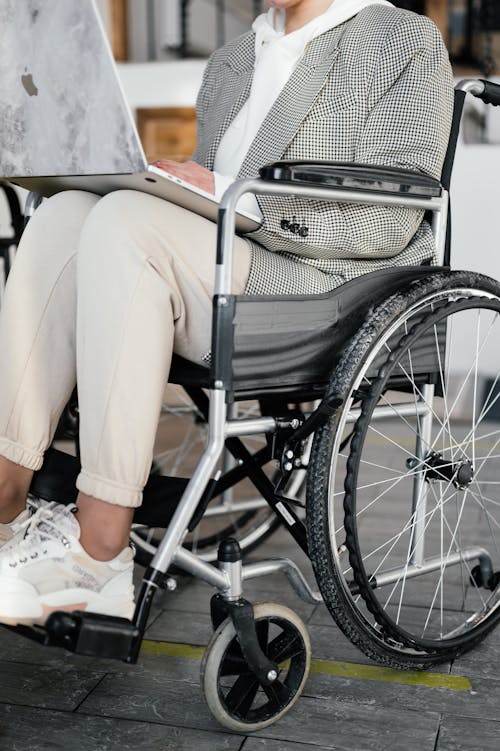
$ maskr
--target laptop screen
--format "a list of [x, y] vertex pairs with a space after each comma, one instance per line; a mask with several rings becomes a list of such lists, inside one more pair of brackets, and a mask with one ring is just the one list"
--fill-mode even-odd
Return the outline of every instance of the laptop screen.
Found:
[[29, 176], [110, 174], [139, 172], [145, 168], [146, 162], [131, 114], [124, 97], [116, 72], [110, 49], [93, 0], [0, 0], [0, 177]]

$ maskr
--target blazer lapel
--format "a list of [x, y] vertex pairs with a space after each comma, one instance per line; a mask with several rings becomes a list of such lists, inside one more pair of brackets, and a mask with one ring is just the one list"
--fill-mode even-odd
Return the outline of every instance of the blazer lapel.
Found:
[[249, 96], [253, 78], [255, 59], [255, 36], [252, 32], [246, 37], [238, 48], [238, 55], [228, 59], [224, 76], [222, 95], [219, 99], [215, 127], [213, 131], [213, 136], [207, 151], [207, 165], [209, 169], [213, 169], [213, 163], [219, 144], [227, 129]]
[[279, 159], [296, 133], [322, 87], [338, 53], [338, 45], [344, 30], [345, 23], [311, 41], [295, 70], [261, 125], [243, 163], [239, 172], [240, 177], [257, 175], [259, 168], [265, 164]]

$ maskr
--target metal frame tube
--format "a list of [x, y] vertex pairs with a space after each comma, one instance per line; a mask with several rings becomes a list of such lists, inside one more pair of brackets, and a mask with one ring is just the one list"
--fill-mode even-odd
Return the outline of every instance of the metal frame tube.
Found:
[[264, 418], [244, 419], [239, 421], [237, 420], [230, 420], [225, 422], [225, 433], [226, 437], [253, 435], [263, 433], [268, 433], [273, 432], [276, 428], [276, 419], [272, 417], [262, 417]]
[[[393, 584], [404, 578], [405, 579], [414, 578], [443, 568], [443, 558], [440, 556], [436, 556], [424, 561], [418, 565], [413, 565], [389, 570], [381, 574], [375, 574], [376, 588]], [[446, 556], [444, 560], [444, 568], [456, 565], [466, 561], [479, 560], [482, 567], [487, 571], [492, 569], [492, 563], [489, 553], [483, 548], [479, 547], [475, 547], [451, 554]]]
[[[376, 407], [373, 411], [372, 415], [374, 419], [385, 419], [400, 416], [424, 416], [430, 413], [430, 408], [423, 400], [419, 404], [411, 403], [397, 403], [392, 407], [384, 406]], [[348, 423], [355, 422], [361, 414], [361, 410], [357, 408], [349, 411], [346, 421]], [[422, 391], [425, 387], [423, 385]]]
[[230, 588], [231, 583], [228, 574], [200, 558], [185, 548], [180, 546], [174, 554], [173, 561], [179, 568], [223, 592]]
[[228, 513], [239, 513], [251, 510], [257, 510], [263, 508], [268, 508], [267, 502], [262, 498], [256, 498], [252, 500], [243, 501], [233, 500], [229, 502], [224, 501], [218, 504], [211, 504], [206, 510], [203, 517], [215, 517], [227, 514]]
[[226, 601], [239, 601], [242, 597], [242, 561], [240, 560], [229, 562], [223, 562], [219, 561], [219, 569], [228, 579], [229, 583], [225, 590], [222, 593]]
[[223, 593], [230, 591], [233, 595], [238, 589], [241, 596], [241, 582], [251, 579], [283, 572], [296, 593], [302, 600], [311, 604], [316, 604], [323, 601], [320, 593], [312, 589], [300, 570], [294, 562], [286, 558], [273, 558], [245, 565], [232, 571], [217, 568], [213, 565], [204, 561], [186, 549], [180, 546], [174, 555], [173, 561], [178, 567], [208, 584], [213, 586]]
[[442, 196], [444, 203], [442, 209], [433, 213], [432, 225], [432, 229], [436, 245], [436, 255], [440, 264], [444, 263], [445, 252], [446, 248], [446, 236], [448, 216], [449, 206], [449, 192], [443, 189]]
[[455, 88], [462, 91], [473, 94], [476, 97], [480, 97], [484, 93], [485, 87], [483, 82], [479, 79], [463, 79], [457, 84]]
[[159, 571], [166, 572], [173, 560], [177, 550], [181, 544], [187, 531], [188, 525], [197, 506], [207, 484], [214, 475], [218, 461], [224, 448], [225, 398], [225, 392], [213, 389], [210, 393], [209, 421], [208, 426], [209, 430], [207, 447], [202, 455], [193, 475], [186, 488], [176, 511], [150, 565]]
[[307, 581], [298, 567], [294, 562], [286, 558], [273, 558], [250, 564], [244, 564], [242, 571], [242, 577], [243, 581], [250, 579], [282, 572], [288, 578], [289, 582], [296, 593], [302, 600], [308, 603], [315, 604], [324, 601], [319, 592], [312, 590]]
[[26, 221], [29, 220], [42, 201], [44, 196], [34, 191], [30, 191], [26, 199], [24, 213]]
[[[423, 565], [425, 552], [426, 513], [428, 489], [423, 472], [414, 472], [413, 482], [412, 515], [414, 521], [411, 534], [410, 561], [412, 565], [419, 566]], [[434, 385], [423, 385], [422, 390], [422, 399], [428, 407], [427, 412], [418, 416], [418, 432], [416, 440], [415, 455], [422, 464], [430, 446], [433, 416], [432, 409], [434, 390]]]
[[[228, 450], [225, 447], [223, 451], [222, 468], [222, 474], [225, 474], [236, 465], [234, 458]], [[229, 487], [222, 493], [220, 498], [221, 504], [229, 506], [233, 500], [234, 490], [233, 486]], [[234, 419], [237, 417], [237, 406], [234, 402], [227, 405], [226, 412], [226, 430], [229, 419], [238, 421]]]

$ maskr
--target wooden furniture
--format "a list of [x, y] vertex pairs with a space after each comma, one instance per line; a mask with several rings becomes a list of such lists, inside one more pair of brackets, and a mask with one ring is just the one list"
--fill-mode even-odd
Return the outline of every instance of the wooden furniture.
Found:
[[126, 61], [128, 58], [128, 19], [127, 0], [108, 0], [109, 6], [110, 35], [111, 47], [116, 61]]
[[432, 19], [439, 29], [444, 40], [447, 41], [448, 29], [448, 0], [425, 0], [425, 13]]
[[191, 158], [196, 146], [196, 113], [194, 107], [154, 107], [154, 108], [137, 108], [137, 125], [140, 136], [148, 161], [152, 162], [160, 158], [166, 158], [185, 161]]

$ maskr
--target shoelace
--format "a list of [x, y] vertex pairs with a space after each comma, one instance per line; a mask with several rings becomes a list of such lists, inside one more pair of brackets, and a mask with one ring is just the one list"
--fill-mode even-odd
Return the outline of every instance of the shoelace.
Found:
[[[26, 519], [22, 522], [18, 523], [17, 527], [11, 539], [3, 544], [0, 550], [0, 556], [5, 556], [6, 552], [14, 547], [18, 547], [17, 546], [22, 539], [21, 534], [26, 528], [30, 522], [35, 511], [31, 506], [30, 513]], [[23, 538], [26, 533], [24, 531]]]
[[1, 557], [6, 559], [10, 567], [15, 568], [19, 564], [24, 564], [31, 560], [36, 560], [42, 554], [47, 554], [46, 542], [51, 539], [59, 539], [66, 548], [70, 548], [70, 542], [54, 521], [53, 503], [39, 509], [21, 525], [20, 529], [25, 529], [23, 539], [10, 549], [5, 547], [1, 552]]

